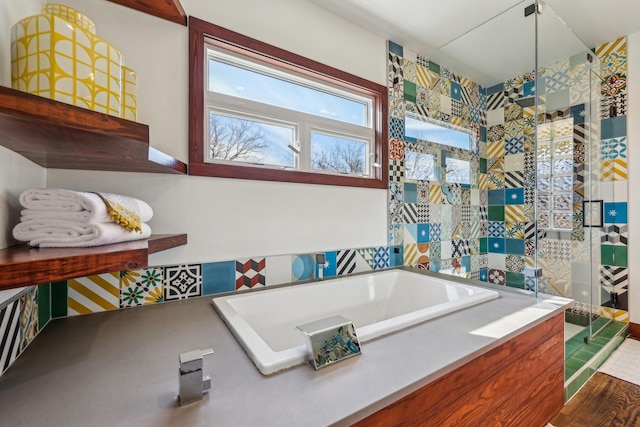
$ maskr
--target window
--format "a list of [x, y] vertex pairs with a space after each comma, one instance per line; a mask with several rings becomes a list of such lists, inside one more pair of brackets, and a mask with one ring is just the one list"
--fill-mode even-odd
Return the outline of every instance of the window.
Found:
[[538, 128], [537, 171], [538, 209], [538, 227], [546, 229], [573, 230], [573, 119], [569, 118], [540, 124]]
[[196, 175], [379, 188], [387, 188], [388, 167], [385, 130], [381, 124], [386, 121], [386, 88], [365, 80], [194, 18], [190, 18], [190, 173]]
[[405, 139], [407, 143], [405, 150], [405, 179], [412, 180], [433, 181], [471, 185], [471, 164], [468, 159], [471, 154], [470, 148], [474, 147], [475, 139], [472, 131], [426, 117], [407, 113], [405, 117]]

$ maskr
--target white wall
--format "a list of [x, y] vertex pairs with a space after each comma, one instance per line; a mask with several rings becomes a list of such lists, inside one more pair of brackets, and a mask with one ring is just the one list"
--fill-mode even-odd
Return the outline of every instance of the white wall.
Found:
[[[147, 200], [156, 212], [150, 224], [155, 233], [187, 232], [189, 245], [153, 255], [150, 262], [156, 265], [189, 262], [204, 262], [262, 255], [273, 255], [382, 245], [386, 244], [387, 191], [325, 186], [152, 174], [74, 171], [49, 169], [47, 173], [47, 186], [83, 190], [105, 191], [130, 195]], [[126, 64], [139, 72], [139, 101], [138, 120], [149, 125], [151, 142], [153, 146], [186, 162], [188, 150], [188, 77], [187, 28], [102, 0], [64, 0], [66, 4], [88, 15], [96, 23], [97, 34], [115, 45], [124, 55]], [[379, 83], [386, 85], [386, 42], [301, 0], [272, 0], [265, 2], [246, 0], [181, 0], [185, 11], [189, 14]]]
[[[21, 156], [0, 146], [0, 248], [5, 248], [16, 243], [11, 234], [11, 230], [19, 220], [19, 210], [18, 197], [21, 192], [28, 188], [45, 186], [46, 180], [46, 171], [42, 168]], [[24, 17], [37, 13], [41, 8], [45, 0], [0, 0], [0, 85], [11, 86], [10, 42], [11, 25]]]
[[[629, 160], [628, 168], [629, 182], [628, 188], [637, 191], [640, 187], [640, 142], [640, 32], [628, 35], [627, 49], [628, 68], [627, 72], [628, 84], [628, 102], [627, 125]], [[630, 321], [634, 323], [640, 323], [640, 222], [640, 197], [631, 193], [628, 204], [629, 232], [629, 253], [628, 257], [630, 289], [629, 296], [629, 307]]]

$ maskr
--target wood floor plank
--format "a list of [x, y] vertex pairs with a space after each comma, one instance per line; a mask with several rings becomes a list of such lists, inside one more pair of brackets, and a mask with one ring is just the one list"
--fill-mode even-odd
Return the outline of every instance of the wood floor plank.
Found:
[[597, 372], [587, 383], [562, 409], [551, 421], [555, 427], [610, 427], [617, 426], [621, 427], [640, 426], [640, 386], [625, 381], [602, 373]]

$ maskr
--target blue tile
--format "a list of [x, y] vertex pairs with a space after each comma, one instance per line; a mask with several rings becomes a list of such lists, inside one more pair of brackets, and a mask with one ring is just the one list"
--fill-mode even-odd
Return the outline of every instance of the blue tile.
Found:
[[500, 205], [504, 205], [505, 203], [505, 190], [503, 189], [499, 189], [497, 190], [488, 190], [488, 204], [492, 206]]
[[373, 260], [373, 264], [374, 269], [390, 268], [391, 265], [390, 260], [390, 248], [385, 246], [386, 247], [378, 247], [374, 248]]
[[488, 252], [491, 253], [495, 253], [504, 254], [505, 252], [505, 239], [503, 238], [497, 238], [489, 237], [488, 240]]
[[405, 243], [407, 243], [407, 234], [408, 234], [412, 237], [413, 241], [417, 243], [418, 241], [418, 225], [414, 223], [415, 224], [411, 224], [407, 223], [406, 225], [405, 223]]
[[202, 265], [202, 280], [203, 282], [202, 295], [209, 295], [235, 291], [235, 261], [226, 261], [224, 262], [220, 262], [206, 263]]
[[397, 44], [391, 41], [388, 41], [388, 48], [389, 52], [393, 53], [399, 56], [403, 56], [403, 46]]
[[488, 226], [488, 237], [503, 238], [504, 238], [505, 234], [505, 223], [502, 221], [489, 221]]
[[470, 272], [471, 270], [471, 256], [463, 256], [462, 259], [462, 263], [461, 261], [462, 267], [464, 272]]
[[620, 116], [601, 120], [601, 139], [609, 139], [619, 137], [627, 136], [626, 116]]
[[[336, 268], [337, 264], [337, 255], [336, 251], [325, 252], [326, 262], [327, 266], [323, 268], [323, 277], [327, 278], [328, 277], [332, 277], [336, 276], [337, 272]], [[316, 279], [318, 276], [318, 271], [320, 267], [316, 264], [315, 272], [316, 274]]]
[[510, 205], [520, 205], [524, 204], [524, 188], [510, 188], [505, 190], [505, 204]]
[[439, 261], [430, 261], [430, 266], [429, 270], [435, 272], [440, 272], [441, 270], [441, 262]]
[[422, 224], [417, 224], [417, 243], [426, 243], [430, 241], [430, 225], [426, 223]]
[[451, 81], [451, 98], [455, 100], [460, 101], [461, 99], [461, 88], [460, 84], [454, 81]]
[[394, 246], [390, 247], [390, 254], [391, 266], [393, 267], [398, 266], [402, 266], [403, 264], [403, 247], [401, 246]]
[[626, 224], [628, 221], [628, 209], [627, 202], [604, 202], [604, 222], [608, 224]]
[[505, 249], [505, 253], [524, 256], [525, 243], [523, 239], [506, 239]]
[[417, 184], [415, 183], [405, 183], [404, 186], [404, 202], [407, 203], [417, 203]]
[[627, 117], [625, 116], [618, 116], [613, 118], [613, 130], [614, 136], [612, 137], [620, 137], [627, 136]]
[[486, 94], [489, 95], [500, 92], [504, 90], [504, 84], [502, 83], [500, 83], [486, 89]]
[[488, 280], [488, 269], [486, 268], [481, 268], [480, 271], [480, 276], [479, 280], [482, 281], [487, 282]]
[[302, 254], [294, 257], [292, 264], [292, 276], [295, 280], [300, 281], [309, 280], [314, 277], [315, 267], [315, 261], [311, 255], [306, 254]]
[[577, 124], [581, 124], [585, 123], [585, 119], [586, 115], [585, 107], [584, 103], [579, 105], [571, 106], [570, 110], [571, 112], [571, 116], [573, 117], [574, 125]]
[[523, 88], [523, 97], [531, 97], [535, 95], [535, 81], [529, 81], [524, 83]]

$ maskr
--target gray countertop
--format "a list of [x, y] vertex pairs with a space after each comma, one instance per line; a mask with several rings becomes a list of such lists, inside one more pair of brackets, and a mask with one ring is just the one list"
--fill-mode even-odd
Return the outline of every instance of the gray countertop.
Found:
[[[15, 426], [236, 426], [303, 426], [347, 425], [370, 414], [569, 307], [572, 300], [545, 297], [535, 298], [494, 286], [500, 290], [501, 298], [434, 319], [399, 332], [362, 344], [363, 354], [316, 372], [304, 364], [269, 376], [261, 375], [212, 307], [210, 297], [206, 297], [52, 321], [0, 379], [0, 424]], [[179, 353], [198, 348], [213, 348], [215, 353], [205, 358], [204, 373], [212, 376], [212, 388], [202, 401], [181, 407], [177, 405]]]

